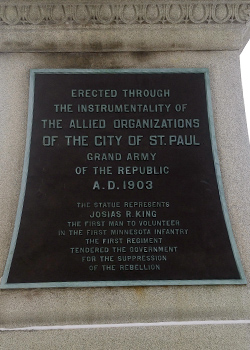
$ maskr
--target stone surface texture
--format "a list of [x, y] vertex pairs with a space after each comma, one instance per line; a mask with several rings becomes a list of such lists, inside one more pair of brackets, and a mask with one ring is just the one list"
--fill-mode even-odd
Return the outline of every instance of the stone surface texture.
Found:
[[[1, 249], [0, 260], [1, 272], [4, 267], [12, 234], [21, 181], [23, 156], [25, 145], [29, 84], [29, 69], [37, 68], [172, 68], [208, 67], [210, 71], [213, 109], [218, 149], [225, 193], [233, 230], [248, 280], [250, 271], [249, 226], [250, 228], [249, 205], [250, 190], [249, 185], [250, 171], [249, 150], [241, 87], [238, 51], [218, 52], [119, 53], [97, 53], [81, 54], [41, 53], [1, 54], [0, 61], [2, 74], [1, 99], [1, 179], [0, 193], [2, 198], [0, 212], [1, 228], [0, 245]], [[221, 319], [246, 319], [250, 317], [249, 286], [190, 286], [186, 287], [90, 288], [69, 289], [5, 290], [0, 291], [0, 322], [3, 327], [55, 324], [76, 324], [139, 322]]]
[[[21, 182], [27, 123], [29, 82], [29, 69], [38, 68], [209, 68], [210, 74], [213, 110], [218, 150], [225, 194], [233, 231], [247, 279], [250, 280], [250, 203], [250, 150], [247, 132], [240, 75], [239, 53], [248, 37], [249, 1], [181, 1], [149, 2], [128, 0], [125, 4], [121, 1], [111, 3], [99, 0], [91, 2], [59, 0], [47, 1], [0, 1], [0, 143], [0, 275], [2, 275], [7, 257], [13, 230]], [[130, 287], [0, 290], [0, 328], [85, 324], [212, 320], [250, 320], [250, 285], [232, 286], [209, 286]], [[209, 349], [246, 350], [250, 348], [249, 325], [201, 325], [195, 326], [150, 327], [101, 329], [4, 332], [0, 334], [0, 349], [6, 349], [104, 349]]]
[[5, 350], [33, 349], [38, 350], [50, 349], [51, 350], [66, 350], [70, 349], [79, 350], [118, 350], [142, 350], [163, 349], [186, 350], [192, 349], [199, 350], [249, 350], [250, 338], [250, 329], [249, 325], [220, 325], [218, 326], [204, 325], [202, 326], [145, 327], [125, 328], [93, 329], [83, 330], [52, 330], [48, 331], [18, 332], [6, 332], [0, 335], [0, 346]]
[[250, 1], [246, 0], [227, 1], [221, 0], [196, 0], [190, 1], [174, 0], [156, 1], [130, 0], [126, 1], [102, 0], [87, 1], [59, 0], [35, 0], [29, 1], [0, 1], [0, 51], [5, 52], [77, 52], [152, 51], [201, 50], [232, 50], [241, 49], [250, 36], [246, 28], [250, 12]]

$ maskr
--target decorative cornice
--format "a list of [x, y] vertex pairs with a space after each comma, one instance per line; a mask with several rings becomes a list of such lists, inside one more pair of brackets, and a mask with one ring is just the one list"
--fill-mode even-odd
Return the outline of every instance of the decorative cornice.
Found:
[[38, 2], [34, 1], [30, 2], [15, 2], [1, 3], [0, 8], [0, 26], [8, 25], [13, 26], [31, 25], [46, 26], [46, 25], [55, 26], [61, 25], [66, 26], [79, 26], [86, 27], [100, 25], [123, 25], [146, 24], [180, 24], [184, 23], [203, 24], [215, 23], [219, 24], [230, 23], [247, 23], [250, 19], [250, 1], [171, 1], [147, 3], [143, 2], [119, 2], [91, 3], [67, 1], [59, 2]]

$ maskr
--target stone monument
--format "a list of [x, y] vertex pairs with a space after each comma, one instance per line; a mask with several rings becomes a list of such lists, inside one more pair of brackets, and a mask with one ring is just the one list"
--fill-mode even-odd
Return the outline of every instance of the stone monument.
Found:
[[0, 2], [0, 66], [1, 72], [0, 135], [1, 139], [0, 264], [1, 268], [0, 301], [1, 309], [0, 344], [3, 349], [69, 349], [200, 349], [250, 349], [250, 301], [248, 283], [250, 270], [249, 237], [250, 156], [240, 75], [239, 55], [249, 38], [250, 1], [240, 1], [91, 1], [54, 0], [50, 1], [21, 1]]

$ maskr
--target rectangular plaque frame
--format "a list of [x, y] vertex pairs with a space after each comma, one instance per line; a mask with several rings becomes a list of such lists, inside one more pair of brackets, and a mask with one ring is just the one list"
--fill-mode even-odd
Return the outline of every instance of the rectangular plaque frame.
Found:
[[[0, 288], [4, 289], [27, 288], [41, 288], [64, 287], [94, 287], [117, 286], [148, 286], [171, 285], [207, 285], [230, 284], [246, 284], [246, 280], [234, 238], [227, 209], [223, 188], [216, 143], [212, 109], [209, 75], [208, 69], [205, 68], [201, 69], [116, 69], [108, 70], [60, 69], [37, 69], [31, 70], [30, 79], [29, 108], [27, 130], [26, 148], [25, 152], [22, 181], [20, 195], [17, 212], [13, 236], [6, 265]], [[31, 140], [32, 134], [33, 116], [35, 93], [35, 79], [36, 75], [48, 75], [46, 74], [59, 75], [93, 75], [93, 76], [106, 74], [111, 75], [115, 74], [122, 75], [140, 74], [143, 75], [152, 74], [156, 75], [181, 74], [203, 74], [205, 83], [206, 104], [211, 144], [215, 171], [220, 200], [223, 214], [233, 255], [239, 274], [239, 278], [221, 279], [164, 279], [154, 280], [150, 279], [138, 280], [101, 280], [95, 281], [91, 280], [87, 281], [64, 281], [29, 283], [9, 283], [8, 279], [15, 250], [22, 216], [27, 181], [29, 169]]]

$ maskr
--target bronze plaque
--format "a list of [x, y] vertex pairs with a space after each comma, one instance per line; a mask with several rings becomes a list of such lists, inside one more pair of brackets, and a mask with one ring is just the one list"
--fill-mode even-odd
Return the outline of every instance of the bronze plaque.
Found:
[[30, 106], [23, 180], [13, 240], [2, 283], [2, 288], [151, 285], [208, 284], [239, 284], [245, 281], [233, 236], [225, 203], [217, 155], [211, 106], [208, 71], [204, 69], [175, 70], [156, 69], [150, 70], [31, 70]]

